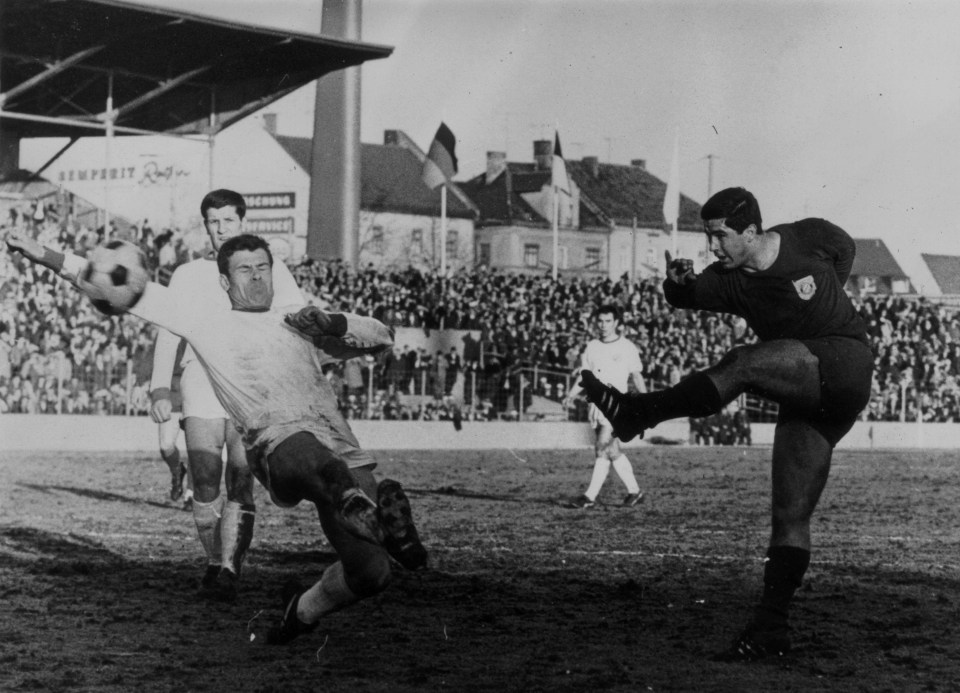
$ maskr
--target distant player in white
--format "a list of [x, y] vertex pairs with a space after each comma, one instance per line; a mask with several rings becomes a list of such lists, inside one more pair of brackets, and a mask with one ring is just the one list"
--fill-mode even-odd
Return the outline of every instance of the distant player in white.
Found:
[[[202, 366], [188, 346], [181, 359], [182, 426], [184, 430], [190, 475], [193, 485], [193, 514], [200, 542], [206, 554], [207, 566], [201, 581], [201, 594], [231, 601], [236, 598], [243, 559], [252, 539], [256, 509], [253, 497], [253, 480], [239, 435], [214, 393]], [[213, 251], [208, 256], [180, 265], [170, 279], [169, 288], [174, 300], [187, 311], [202, 315], [211, 307], [230, 308], [230, 301], [221, 287], [216, 254], [227, 239], [242, 234], [246, 207], [243, 196], [233, 190], [219, 189], [207, 194], [201, 202], [200, 209]], [[156, 341], [150, 390], [152, 404], [150, 415], [161, 426], [170, 421], [172, 412], [171, 385], [180, 338], [161, 328]], [[302, 305], [305, 300], [285, 263], [276, 262], [272, 269], [276, 305]], [[226, 500], [221, 493], [221, 477], [226, 488]], [[223, 449], [226, 453], [226, 472], [224, 476]]]
[[[642, 363], [635, 345], [620, 333], [621, 313], [619, 306], [612, 304], [604, 304], [596, 310], [595, 317], [599, 338], [589, 341], [581, 356], [579, 368], [569, 392], [563, 403], [565, 408], [572, 408], [574, 399], [581, 394], [579, 370], [590, 370], [602, 381], [626, 392], [631, 385], [637, 392], [646, 392], [646, 387], [642, 375]], [[568, 508], [594, 508], [598, 496], [612, 466], [626, 487], [627, 493], [622, 502], [623, 506], [632, 507], [641, 502], [643, 497], [629, 460], [620, 448], [620, 440], [614, 435], [612, 426], [594, 404], [589, 404], [589, 421], [595, 433], [595, 460], [591, 480], [585, 492], [567, 503]]]

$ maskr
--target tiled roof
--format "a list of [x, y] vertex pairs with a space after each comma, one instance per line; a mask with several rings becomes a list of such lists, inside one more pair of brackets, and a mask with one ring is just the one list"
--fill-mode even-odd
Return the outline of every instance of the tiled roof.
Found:
[[[521, 193], [540, 191], [550, 178], [550, 172], [532, 170], [532, 166], [514, 169], [511, 163], [510, 168], [489, 184], [485, 184], [485, 173], [457, 185], [476, 204], [480, 211], [480, 224], [541, 224], [546, 223], [543, 217], [524, 200]], [[508, 184], [511, 192], [507, 193]]]
[[[367, 211], [404, 213], [440, 217], [440, 190], [430, 190], [421, 180], [422, 165], [414, 153], [403, 147], [392, 145], [365, 144], [361, 145], [361, 209]], [[310, 139], [275, 135], [275, 139], [304, 171], [310, 172], [311, 151], [312, 144]], [[447, 214], [449, 218], [474, 218], [474, 213], [455, 195], [447, 195]]]
[[[635, 215], [641, 227], [662, 227], [665, 223], [662, 210], [667, 184], [639, 166], [597, 163], [595, 176], [592, 165], [582, 161], [566, 161], [568, 173], [587, 196], [600, 207], [603, 212], [621, 226], [631, 226]], [[698, 231], [703, 228], [699, 215], [700, 205], [681, 193], [679, 229]]]
[[942, 294], [949, 295], [960, 295], [960, 256], [921, 254], [921, 257], [930, 271]]
[[854, 276], [886, 277], [892, 279], [909, 279], [881, 239], [854, 239], [856, 243], [856, 256], [851, 273]]
[[[662, 210], [666, 184], [642, 168], [633, 166], [597, 163], [595, 176], [593, 166], [581, 161], [566, 161], [568, 175], [581, 189], [580, 228], [607, 227], [610, 219], [620, 226], [631, 227], [635, 216], [640, 227], [661, 228], [665, 225]], [[525, 203], [520, 193], [537, 192], [550, 182], [550, 170], [537, 169], [534, 164], [509, 162], [506, 170], [490, 183], [486, 184], [486, 174], [481, 174], [459, 185], [481, 210], [481, 223], [548, 223], [541, 215]], [[680, 218], [679, 227], [684, 230], [700, 230], [699, 205], [688, 197], [681, 195]]]

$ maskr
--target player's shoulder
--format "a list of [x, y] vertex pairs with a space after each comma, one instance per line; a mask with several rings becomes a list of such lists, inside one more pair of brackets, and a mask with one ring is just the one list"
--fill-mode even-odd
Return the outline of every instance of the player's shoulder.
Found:
[[171, 279], [198, 276], [205, 276], [211, 273], [219, 274], [217, 263], [211, 259], [203, 258], [198, 258], [183, 263], [177, 266], [171, 274]]
[[272, 265], [272, 272], [274, 276], [283, 275], [287, 275], [292, 276], [292, 273], [289, 268], [285, 262], [279, 260], [275, 260]]

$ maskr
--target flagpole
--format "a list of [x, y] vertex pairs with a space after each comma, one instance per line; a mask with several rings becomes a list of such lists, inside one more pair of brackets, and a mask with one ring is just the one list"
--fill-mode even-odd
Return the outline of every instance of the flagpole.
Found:
[[441, 250], [441, 276], [446, 276], [446, 262], [447, 252], [446, 248], [447, 232], [447, 186], [445, 182], [441, 187]]
[[552, 227], [553, 249], [553, 260], [552, 277], [555, 282], [558, 278], [559, 233], [559, 192], [556, 186], [553, 186], [553, 204]]

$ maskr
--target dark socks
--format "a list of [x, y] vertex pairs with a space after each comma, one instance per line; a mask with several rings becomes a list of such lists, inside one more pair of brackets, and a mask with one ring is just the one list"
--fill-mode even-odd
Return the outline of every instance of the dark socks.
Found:
[[795, 592], [801, 585], [810, 560], [810, 554], [808, 550], [790, 546], [775, 546], [768, 549], [764, 573], [763, 594], [759, 603], [755, 608], [753, 623], [763, 630], [786, 629], [790, 602]]
[[702, 417], [718, 412], [724, 404], [718, 391], [712, 380], [703, 372], [695, 372], [671, 388], [643, 395], [645, 408], [652, 414], [657, 423], [681, 417]]

